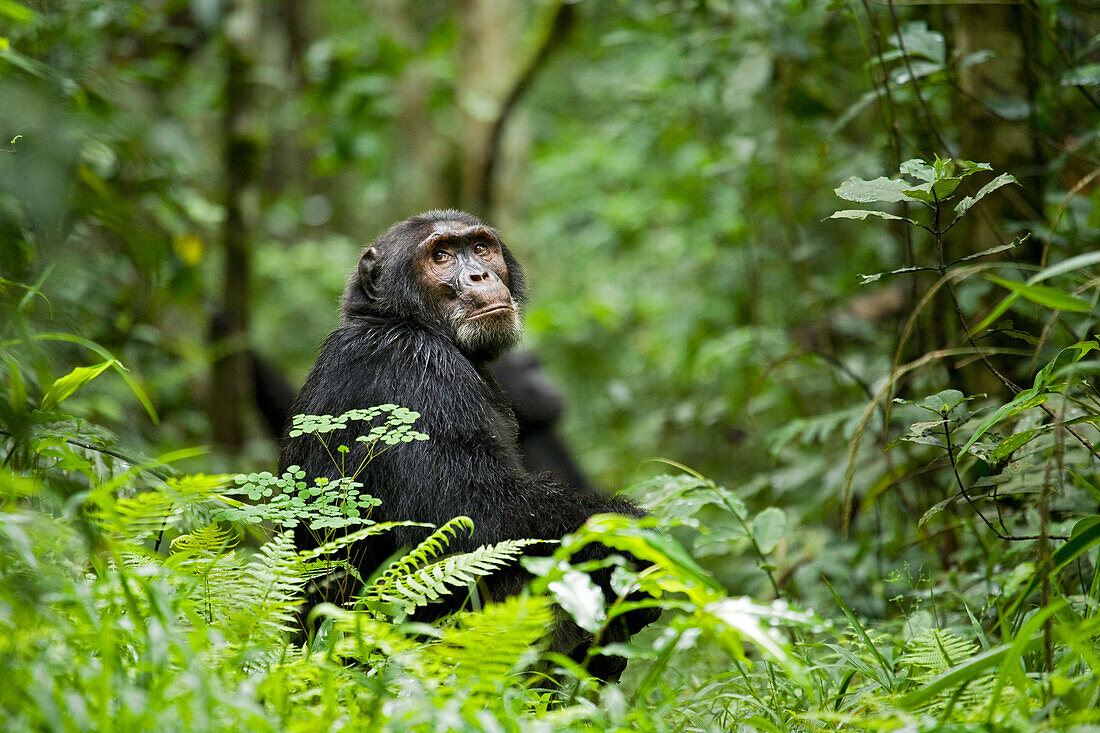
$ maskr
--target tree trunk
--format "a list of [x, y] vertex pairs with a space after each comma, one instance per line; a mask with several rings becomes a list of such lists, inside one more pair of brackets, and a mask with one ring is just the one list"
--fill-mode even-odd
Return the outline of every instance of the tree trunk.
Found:
[[211, 417], [214, 441], [222, 449], [232, 453], [238, 452], [244, 441], [244, 411], [253, 390], [247, 356], [248, 310], [251, 244], [249, 234], [258, 204], [257, 176], [260, 148], [255, 119], [255, 88], [251, 78], [260, 34], [260, 17], [256, 0], [236, 0], [226, 18], [224, 33], [226, 72], [223, 120], [224, 150], [223, 154], [226, 216], [223, 231], [224, 262], [221, 305], [212, 329], [212, 347], [214, 355], [211, 396]]

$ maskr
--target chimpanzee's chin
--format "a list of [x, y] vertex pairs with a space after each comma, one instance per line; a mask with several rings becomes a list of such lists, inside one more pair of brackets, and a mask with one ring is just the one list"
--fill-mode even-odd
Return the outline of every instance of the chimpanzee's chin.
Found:
[[460, 348], [471, 357], [479, 361], [492, 361], [516, 344], [521, 334], [521, 328], [518, 314], [514, 309], [496, 313], [473, 320], [466, 320], [456, 327], [456, 339]]

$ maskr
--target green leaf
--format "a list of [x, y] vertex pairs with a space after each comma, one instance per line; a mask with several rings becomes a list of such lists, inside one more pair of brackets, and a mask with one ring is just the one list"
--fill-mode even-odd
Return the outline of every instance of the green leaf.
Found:
[[1000, 407], [993, 415], [983, 422], [960, 451], [960, 455], [968, 451], [972, 445], [994, 425], [1001, 420], [1042, 404], [1048, 400], [1050, 395], [1046, 393], [1040, 393], [1038, 388], [1033, 388], [1021, 391], [1012, 401]]
[[901, 163], [899, 171], [904, 175], [930, 183], [934, 181], [936, 177], [933, 167], [925, 161], [920, 159], [911, 159]]
[[956, 215], [956, 219], [962, 216], [975, 204], [987, 195], [1000, 188], [1011, 183], [1017, 183], [1017, 180], [1011, 175], [1006, 173], [998, 176], [993, 179], [980, 189], [973, 197], [967, 196], [962, 199], [955, 207]]
[[1092, 308], [1091, 304], [1084, 300], [1068, 294], [1059, 289], [1047, 286], [1029, 284], [1007, 280], [991, 275], [984, 275], [987, 279], [1039, 305], [1058, 310], [1073, 312], [1089, 312]]
[[35, 20], [35, 13], [30, 9], [19, 3], [17, 3], [12, 0], [0, 0], [0, 16], [5, 16], [16, 22], [29, 22]]
[[998, 444], [993, 453], [993, 457], [998, 460], [1004, 460], [1015, 451], [1027, 444], [1043, 431], [1045, 428], [1036, 428], [1013, 434]]
[[950, 197], [955, 191], [961, 182], [961, 178], [955, 177], [947, 177], [931, 182], [905, 189], [904, 193], [909, 197], [929, 203], [938, 203]]
[[1093, 265], [1100, 262], [1100, 250], [1079, 255], [1065, 260], [1049, 267], [1038, 273], [1028, 280], [1028, 284], [1034, 284], [1052, 277]]
[[569, 613], [579, 626], [592, 633], [597, 633], [606, 621], [606, 613], [605, 600], [602, 592], [594, 583], [588, 574], [575, 570], [568, 570], [560, 580], [551, 581], [547, 586], [560, 606]]
[[[931, 700], [942, 692], [962, 686], [982, 676], [985, 670], [999, 664], [1013, 648], [1014, 644], [1005, 644], [976, 655], [935, 678], [920, 688], [904, 696], [899, 703], [902, 708], [912, 710]], [[1025, 649], [1035, 644], [1042, 638], [1040, 633], [1024, 640], [1023, 646]], [[1016, 644], [1020, 643], [1021, 639], [1017, 637]]]
[[906, 221], [910, 223], [915, 223], [911, 219], [881, 211], [871, 210], [843, 210], [832, 213], [827, 219], [851, 219], [864, 220], [869, 216], [873, 216], [884, 219]]
[[961, 391], [954, 389], [947, 389], [936, 394], [926, 397], [915, 405], [937, 414], [945, 415], [952, 409], [968, 399]]
[[937, 62], [942, 65], [946, 58], [944, 36], [938, 32], [929, 30], [927, 23], [923, 21], [915, 21], [904, 24], [899, 31], [890, 38], [891, 44], [899, 48], [904, 47], [906, 54], [922, 56], [930, 61]]
[[907, 199], [904, 190], [910, 185], [902, 181], [881, 177], [870, 181], [853, 177], [843, 182], [835, 191], [836, 195], [845, 200], [860, 203], [880, 202], [895, 203]]
[[753, 520], [751, 526], [752, 534], [761, 552], [765, 554], [770, 553], [776, 547], [786, 531], [787, 523], [786, 517], [783, 511], [776, 507], [768, 507], [758, 514]]
[[1062, 85], [1071, 86], [1080, 86], [1100, 84], [1100, 64], [1085, 64], [1069, 70], [1064, 73], [1061, 80]]
[[952, 264], [968, 261], [984, 257], [1017, 247], [1029, 238], [1030, 234], [1026, 234], [1021, 238], [1015, 238], [1011, 243], [1000, 245], [956, 259]]
[[91, 340], [72, 334], [58, 332], [37, 334], [33, 338], [37, 340], [43, 340], [60, 341], [74, 343], [82, 346], [106, 359], [112, 360], [112, 367], [122, 378], [145, 409], [153, 423], [159, 423], [159, 418], [154, 407], [145, 392], [122, 364], [115, 359], [111, 353]]
[[66, 375], [55, 380], [51, 385], [44, 396], [40, 408], [43, 412], [51, 410], [71, 395], [82, 386], [94, 379], [117, 362], [112, 359], [94, 366], [76, 368]]

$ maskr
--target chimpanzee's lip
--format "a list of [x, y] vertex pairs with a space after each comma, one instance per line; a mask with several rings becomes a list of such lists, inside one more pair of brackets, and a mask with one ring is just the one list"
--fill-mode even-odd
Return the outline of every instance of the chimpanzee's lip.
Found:
[[505, 312], [511, 312], [513, 309], [510, 304], [496, 304], [474, 313], [468, 316], [467, 320], [475, 320]]

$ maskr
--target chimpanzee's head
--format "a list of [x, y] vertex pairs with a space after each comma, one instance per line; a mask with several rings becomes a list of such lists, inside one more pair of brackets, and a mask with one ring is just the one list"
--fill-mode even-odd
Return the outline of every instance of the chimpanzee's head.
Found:
[[477, 361], [490, 361], [515, 344], [521, 333], [519, 310], [527, 295], [523, 271], [495, 231], [467, 213], [450, 210], [426, 212], [395, 225], [365, 250], [345, 292], [343, 304], [345, 318], [371, 317], [412, 322], [448, 333], [465, 353]]

